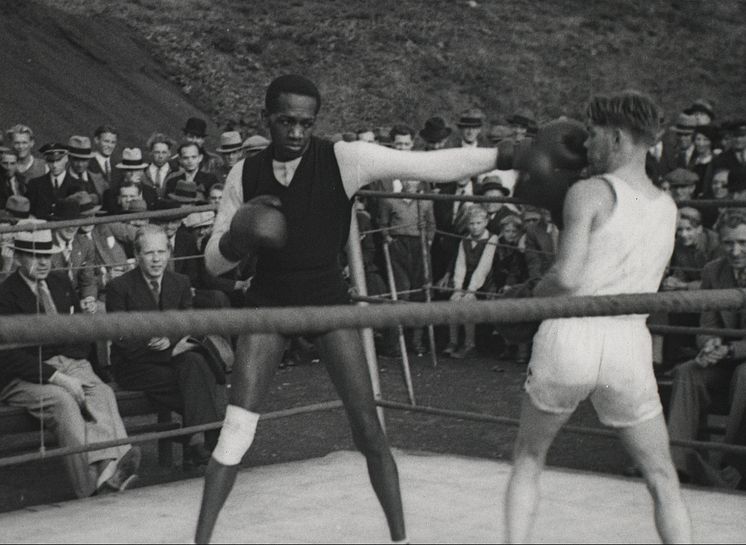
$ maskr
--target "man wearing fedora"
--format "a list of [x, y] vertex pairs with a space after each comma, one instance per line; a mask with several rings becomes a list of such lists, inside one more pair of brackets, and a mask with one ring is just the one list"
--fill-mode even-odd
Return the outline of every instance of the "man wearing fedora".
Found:
[[73, 135], [68, 141], [69, 172], [72, 178], [76, 180], [81, 189], [87, 192], [96, 194], [102, 200], [105, 191], [109, 188], [109, 184], [103, 174], [89, 171], [90, 160], [94, 157], [90, 139], [86, 136]]
[[144, 183], [145, 175], [145, 169], [149, 166], [144, 162], [140, 148], [125, 148], [122, 153], [122, 161], [115, 166], [122, 174], [121, 182], [112, 185], [105, 195], [104, 200], [104, 207], [111, 213], [117, 212], [117, 208], [115, 200], [120, 194], [121, 186], [134, 184], [139, 188], [140, 196], [147, 204], [149, 209], [153, 208], [158, 199], [158, 193], [154, 187]]
[[[110, 281], [132, 268], [128, 261], [127, 253], [124, 245], [116, 236], [134, 239], [134, 231], [130, 230], [127, 235], [123, 235], [124, 225], [119, 225], [119, 231], [110, 224], [90, 224], [79, 227], [78, 237], [87, 239], [93, 244], [95, 255], [95, 262], [100, 273], [96, 275], [97, 281], [97, 295], [99, 300], [105, 301], [105, 288]], [[92, 217], [99, 213], [102, 207], [95, 202], [94, 195], [84, 192], [79, 192], [69, 197], [77, 199], [80, 209], [80, 217]]]
[[238, 131], [227, 131], [220, 134], [220, 144], [216, 151], [222, 156], [223, 163], [220, 169], [215, 173], [220, 182], [224, 182], [230, 169], [240, 160], [244, 157], [243, 139]]
[[214, 174], [200, 170], [200, 166], [205, 158], [201, 151], [200, 147], [194, 143], [185, 142], [179, 146], [177, 155], [180, 169], [169, 176], [165, 183], [166, 186], [165, 191], [166, 195], [173, 193], [178, 182], [183, 181], [191, 182], [195, 184], [203, 195], [208, 194], [211, 187], [219, 181]]
[[714, 161], [714, 168], [724, 168], [731, 171], [746, 168], [746, 118], [733, 120], [723, 125], [723, 130], [727, 132], [730, 140], [730, 148], [718, 155]]
[[26, 188], [25, 181], [22, 177], [18, 175], [18, 156], [16, 151], [6, 147], [0, 147], [0, 208], [5, 206], [7, 199], [11, 196], [21, 196], [25, 194]]
[[[24, 408], [55, 434], [61, 447], [76, 447], [98, 442], [122, 439], [127, 436], [118, 408], [114, 392], [95, 375], [87, 359], [89, 348], [88, 344], [58, 344], [3, 350], [0, 368], [0, 400], [12, 406]], [[0, 314], [7, 315], [46, 313], [51, 314], [70, 314], [80, 312], [78, 300], [67, 275], [51, 273], [51, 256], [57, 252], [50, 229], [38, 229], [16, 233], [13, 247], [18, 269], [0, 285]], [[63, 459], [76, 496], [85, 497], [108, 490], [125, 490], [136, 476], [141, 456], [139, 448], [124, 445], [95, 451], [68, 455]]]
[[[86, 237], [80, 236], [78, 232], [79, 227], [64, 227], [53, 230], [55, 244], [61, 250], [51, 256], [52, 270], [60, 271], [67, 275], [80, 302], [81, 307], [84, 312], [92, 313], [96, 310], [97, 288], [95, 248], [93, 242]], [[82, 218], [79, 201], [76, 193], [58, 202], [52, 215], [49, 219], [53, 221], [60, 221], [78, 219]]]
[[68, 148], [62, 143], [50, 143], [43, 146], [40, 150], [44, 157], [49, 170], [45, 175], [30, 180], [27, 185], [26, 197], [30, 200], [31, 213], [35, 218], [45, 219], [52, 213], [56, 202], [82, 189], [77, 180], [74, 180], [67, 170], [68, 160]]
[[693, 139], [694, 130], [697, 126], [697, 120], [694, 116], [681, 112], [678, 116], [675, 123], [663, 136], [663, 143], [662, 154], [659, 163], [659, 174], [663, 176], [677, 168], [689, 168], [693, 161], [694, 150]]
[[223, 162], [220, 156], [214, 153], [207, 151], [204, 145], [207, 134], [207, 125], [206, 121], [200, 118], [193, 117], [188, 119], [183, 129], [183, 143], [192, 143], [197, 145], [204, 160], [200, 164], [199, 169], [205, 172], [214, 174], [221, 166]]
[[524, 138], [532, 136], [538, 131], [538, 124], [534, 114], [531, 110], [523, 108], [510, 115], [506, 120], [513, 133], [512, 138], [517, 141], [523, 140]]
[[114, 170], [113, 158], [113, 154], [117, 146], [118, 140], [118, 132], [114, 127], [107, 125], [101, 125], [94, 130], [94, 144], [95, 148], [93, 157], [89, 160], [89, 170], [94, 173], [102, 175], [110, 186], [119, 181], [120, 174]]
[[171, 165], [169, 161], [175, 142], [168, 136], [162, 133], [154, 133], [149, 138], [147, 142], [147, 147], [150, 153], [151, 161], [145, 171], [145, 179], [144, 184], [149, 185], [156, 189], [159, 198], [165, 197], [165, 181], [172, 171]]
[[435, 150], [447, 147], [449, 138], [452, 132], [452, 128], [448, 127], [445, 121], [442, 117], [435, 116], [426, 120], [424, 128], [419, 131], [419, 135], [423, 141], [425, 150]]
[[471, 108], [462, 112], [457, 123], [457, 126], [460, 137], [457, 147], [482, 147], [484, 144], [482, 137], [482, 133], [484, 120], [484, 114], [479, 108]]
[[258, 153], [270, 145], [270, 140], [260, 135], [254, 135], [247, 138], [243, 143], [242, 147], [244, 151], [244, 155], [247, 157], [252, 156]]
[[696, 122], [698, 126], [711, 125], [715, 119], [715, 111], [712, 102], [703, 98], [701, 98], [694, 101], [688, 108], [684, 110], [684, 113], [688, 115], [694, 116]]

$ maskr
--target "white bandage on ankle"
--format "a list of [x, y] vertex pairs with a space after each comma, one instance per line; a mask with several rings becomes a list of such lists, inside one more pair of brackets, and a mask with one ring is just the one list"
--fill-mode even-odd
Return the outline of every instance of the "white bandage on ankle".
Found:
[[238, 465], [252, 444], [260, 415], [234, 405], [227, 405], [226, 416], [217, 445], [211, 456], [218, 462], [224, 465]]

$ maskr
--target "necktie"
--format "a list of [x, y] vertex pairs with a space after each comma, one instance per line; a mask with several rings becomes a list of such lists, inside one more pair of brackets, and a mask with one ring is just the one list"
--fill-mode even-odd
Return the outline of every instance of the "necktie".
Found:
[[104, 162], [104, 171], [107, 181], [110, 181], [111, 175], [111, 171], [110, 162], [109, 158], [106, 158]]
[[163, 192], [161, 192], [162, 181], [162, 177], [161, 168], [156, 166], [155, 183], [156, 189], [158, 190], [159, 194]]
[[740, 270], [734, 270], [736, 281], [737, 287], [742, 288], [746, 288], [746, 269], [742, 269]]
[[74, 283], [74, 273], [72, 267], [71, 258], [72, 248], [71, 243], [64, 245], [63, 251], [63, 255], [65, 264], [68, 270], [68, 275], [72, 283]]
[[40, 300], [42, 306], [46, 314], [57, 314], [57, 310], [47, 284], [44, 280], [38, 282], [38, 293]]
[[[463, 205], [464, 201], [455, 201], [454, 203], [453, 212], [454, 220], [455, 220], [457, 216], [459, 211]], [[456, 193], [457, 196], [461, 196], [465, 194], [465, 190], [463, 188], [459, 188]]]
[[159, 306], [160, 304], [160, 293], [159, 284], [156, 280], [152, 280], [151, 279], [150, 284], [151, 291], [155, 301]]

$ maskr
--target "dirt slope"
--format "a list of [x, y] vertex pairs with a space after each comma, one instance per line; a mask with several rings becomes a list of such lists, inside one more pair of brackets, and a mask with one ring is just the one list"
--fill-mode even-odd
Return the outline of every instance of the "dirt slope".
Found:
[[178, 136], [185, 120], [191, 116], [209, 117], [192, 105], [178, 88], [164, 76], [164, 70], [149, 54], [143, 43], [136, 41], [131, 30], [123, 23], [113, 19], [67, 13], [50, 6], [22, 0], [4, 0], [0, 5], [0, 50], [2, 54], [3, 75], [0, 79], [0, 126], [4, 129], [22, 121], [36, 131], [37, 146], [51, 140], [65, 140], [72, 134], [90, 134], [99, 124], [112, 124], [120, 130], [120, 149], [126, 145], [140, 145], [155, 128]]

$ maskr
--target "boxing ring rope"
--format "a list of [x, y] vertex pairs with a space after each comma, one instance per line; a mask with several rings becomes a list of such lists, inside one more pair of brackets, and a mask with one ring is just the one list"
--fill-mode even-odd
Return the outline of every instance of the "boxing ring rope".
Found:
[[193, 213], [218, 210], [216, 205], [208, 204], [196, 206], [186, 206], [174, 209], [126, 213], [96, 217], [89, 216], [78, 219], [51, 221], [47, 221], [40, 223], [32, 222], [26, 223], [22, 222], [14, 225], [0, 225], [0, 234], [31, 231], [43, 229], [55, 229], [112, 223], [127, 223], [134, 220], [149, 219], [181, 218]]
[[175, 337], [213, 333], [232, 335], [247, 333], [277, 333], [285, 335], [314, 334], [340, 329], [383, 328], [399, 325], [410, 327], [432, 324], [528, 322], [559, 318], [647, 314], [654, 311], [679, 312], [695, 312], [707, 310], [734, 310], [746, 307], [746, 289], [728, 289], [594, 296], [569, 296], [488, 301], [413, 303], [367, 307], [343, 305], [326, 306], [176, 311], [150, 311], [109, 313], [105, 315], [24, 315], [0, 316], [0, 343], [33, 343], [37, 344], [70, 343], [124, 337], [149, 338], [155, 336]]
[[[430, 326], [437, 324], [490, 322], [495, 323], [528, 322], [554, 318], [643, 314], [655, 311], [678, 312], [735, 309], [746, 307], [746, 289], [724, 289], [625, 295], [539, 298], [492, 301], [415, 303], [368, 306], [338, 306], [318, 307], [115, 313], [103, 315], [30, 315], [0, 316], [0, 343], [27, 344], [86, 341], [127, 336], [147, 338], [154, 336], [180, 336], [216, 333], [227, 335], [255, 332], [272, 332], [284, 334], [318, 333], [336, 329], [361, 329], [366, 350], [372, 345], [372, 328], [399, 326]], [[179, 436], [219, 428], [223, 423], [216, 423], [144, 434], [119, 440], [74, 447], [51, 449], [0, 459], [0, 467], [113, 446]], [[56, 228], [160, 217], [181, 217], [193, 212], [216, 210], [214, 205], [169, 210], [6, 227], [0, 226], [0, 233]], [[377, 407], [516, 426], [519, 420], [464, 411], [410, 405], [381, 399], [377, 368], [366, 353], [372, 377]], [[352, 275], [362, 304], [383, 301], [368, 297], [364, 284], [360, 285], [359, 278], [364, 278], [357, 226], [353, 220], [348, 248]], [[514, 199], [430, 194], [389, 194], [382, 192], [359, 192], [364, 196], [442, 200], [463, 200], [494, 202], [520, 202]], [[338, 408], [342, 406], [338, 400], [268, 413], [261, 418], [269, 419]], [[746, 447], [699, 441], [672, 441], [671, 445], [703, 450], [714, 450], [746, 455]], [[746, 337], [745, 331], [661, 326], [650, 326], [661, 332], [682, 332], [739, 337]], [[566, 431], [609, 437], [615, 435], [614, 431], [565, 425]], [[694, 201], [715, 206], [746, 206], [746, 202], [723, 201]]]

